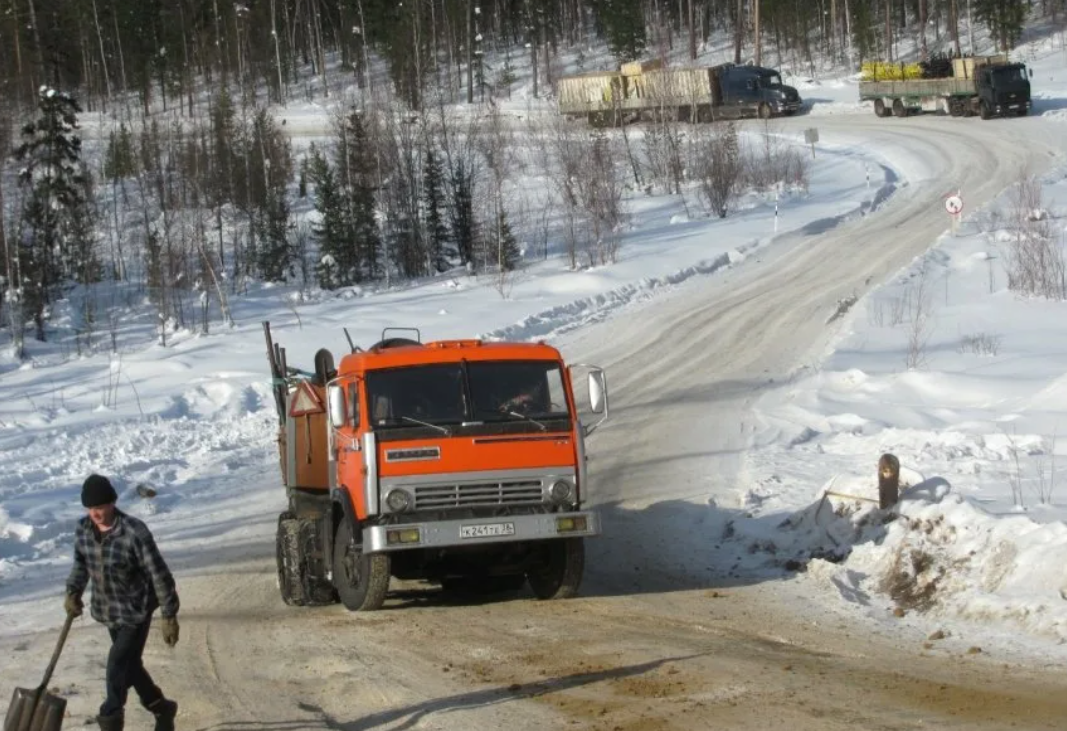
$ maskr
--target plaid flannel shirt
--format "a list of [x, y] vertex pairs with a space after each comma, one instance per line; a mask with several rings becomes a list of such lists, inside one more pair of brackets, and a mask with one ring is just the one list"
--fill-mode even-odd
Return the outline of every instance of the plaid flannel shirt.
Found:
[[100, 534], [87, 515], [77, 525], [75, 536], [74, 565], [67, 582], [66, 592], [80, 597], [90, 580], [92, 584], [91, 617], [110, 627], [142, 624], [158, 606], [163, 617], [173, 617], [178, 613], [179, 601], [174, 579], [159, 551], [148, 527], [141, 521], [116, 510], [115, 523], [109, 531]]

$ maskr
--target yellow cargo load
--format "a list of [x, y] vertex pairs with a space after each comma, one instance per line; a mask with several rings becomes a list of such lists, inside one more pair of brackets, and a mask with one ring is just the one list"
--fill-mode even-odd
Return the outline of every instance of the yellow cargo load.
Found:
[[918, 63], [907, 64], [895, 62], [867, 61], [861, 65], [861, 81], [898, 81], [918, 79], [922, 79], [922, 69]]

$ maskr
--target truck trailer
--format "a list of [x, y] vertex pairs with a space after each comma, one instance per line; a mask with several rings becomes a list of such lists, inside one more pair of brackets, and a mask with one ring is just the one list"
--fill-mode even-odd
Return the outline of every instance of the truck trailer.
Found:
[[945, 78], [890, 78], [862, 80], [859, 84], [860, 101], [872, 101], [875, 114], [880, 117], [894, 116], [903, 117], [913, 113], [926, 112], [948, 113], [952, 116], [980, 116], [984, 121], [996, 116], [1026, 116], [1031, 108], [1030, 74], [1025, 64], [1009, 62], [1006, 55], [952, 58], [952, 76]]
[[802, 108], [802, 99], [794, 87], [783, 84], [779, 71], [765, 67], [724, 64], [718, 66], [666, 69], [654, 65], [626, 64], [619, 71], [597, 72], [558, 78], [557, 85], [559, 112], [567, 116], [587, 118], [594, 125], [615, 125], [644, 119], [667, 118], [691, 122], [754, 117], [765, 119], [782, 115], [791, 115]]
[[[314, 372], [295, 371], [264, 324], [279, 421], [278, 449], [287, 507], [278, 516], [276, 544], [278, 587], [285, 604], [302, 606], [340, 602], [351, 611], [372, 611], [384, 605], [391, 578], [437, 582], [447, 590], [482, 593], [515, 592], [528, 585], [538, 599], [565, 599], [577, 593], [584, 569], [584, 539], [600, 533], [599, 515], [586, 507], [589, 487], [584, 439], [608, 416], [605, 372], [594, 366], [567, 366], [556, 349], [544, 343], [509, 343], [457, 340], [431, 342], [387, 335], [367, 350], [352, 346], [335, 369], [332, 352], [322, 348], [314, 355]], [[600, 415], [594, 425], [580, 422], [571, 377], [578, 368], [588, 376], [589, 410]]]

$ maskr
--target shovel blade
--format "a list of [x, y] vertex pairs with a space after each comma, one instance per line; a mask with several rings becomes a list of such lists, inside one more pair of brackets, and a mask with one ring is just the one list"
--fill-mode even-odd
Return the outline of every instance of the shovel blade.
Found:
[[2, 731], [61, 731], [67, 703], [65, 699], [49, 693], [40, 688], [33, 689], [15, 688]]

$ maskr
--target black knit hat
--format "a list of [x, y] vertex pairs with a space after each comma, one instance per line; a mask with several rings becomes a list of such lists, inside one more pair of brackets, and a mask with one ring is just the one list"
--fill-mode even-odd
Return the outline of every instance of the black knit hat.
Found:
[[117, 494], [110, 482], [106, 477], [96, 474], [91, 474], [83, 484], [81, 499], [83, 505], [87, 508], [98, 507], [117, 502]]

